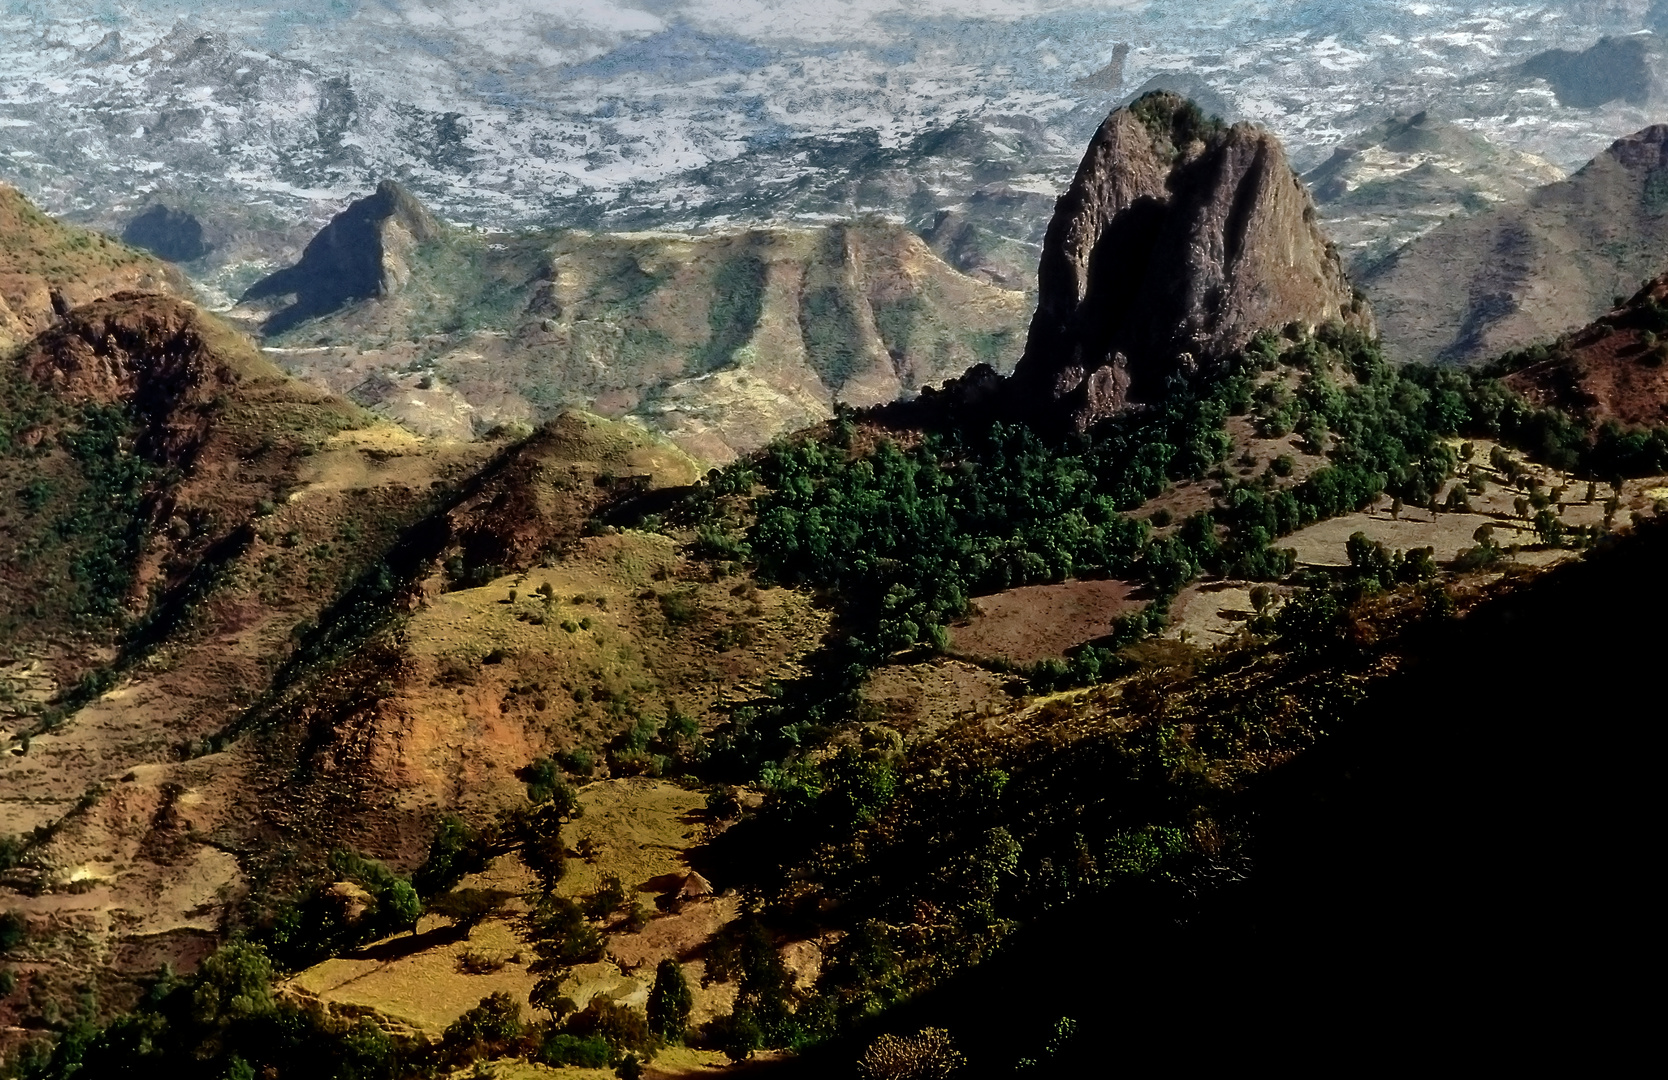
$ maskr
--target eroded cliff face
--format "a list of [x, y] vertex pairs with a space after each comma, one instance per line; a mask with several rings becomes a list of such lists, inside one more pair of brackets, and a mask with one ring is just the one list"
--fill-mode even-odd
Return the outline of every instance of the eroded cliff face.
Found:
[[298, 263], [259, 281], [243, 295], [243, 302], [291, 301], [271, 315], [264, 330], [277, 334], [305, 320], [330, 313], [355, 300], [386, 296], [398, 290], [410, 278], [412, 257], [419, 244], [439, 237], [440, 225], [412, 195], [394, 181], [383, 181], [374, 194], [352, 203], [309, 243]]
[[1168, 374], [1241, 348], [1257, 331], [1297, 322], [1320, 324], [1337, 320], [1370, 329], [1371, 316], [1353, 295], [1336, 252], [1316, 226], [1314, 204], [1273, 135], [1251, 124], [1224, 126], [1203, 119], [1195, 107], [1176, 95], [1157, 92], [1113, 113], [1101, 126], [1051, 223], [1039, 268], [1039, 304], [1016, 376], [1026, 394], [1079, 430], [1159, 393]]

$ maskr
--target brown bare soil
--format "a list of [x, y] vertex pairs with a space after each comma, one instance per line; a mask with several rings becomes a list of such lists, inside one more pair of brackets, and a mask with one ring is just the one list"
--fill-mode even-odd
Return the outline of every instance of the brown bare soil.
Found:
[[999, 657], [1024, 664], [1063, 655], [1068, 649], [1107, 635], [1112, 618], [1143, 606], [1134, 596], [1135, 585], [1118, 580], [1076, 580], [1054, 585], [1027, 586], [975, 599], [970, 623], [952, 629], [953, 647], [957, 652], [971, 656]]
[[1647, 306], [1668, 299], [1668, 275], [1652, 280], [1629, 301], [1591, 325], [1560, 342], [1553, 357], [1520, 370], [1506, 379], [1507, 384], [1539, 405], [1557, 407], [1602, 422], [1612, 420], [1628, 425], [1658, 425], [1668, 421], [1668, 346], [1656, 343], [1656, 323]]
[[1016, 680], [957, 659], [939, 658], [921, 664], [884, 666], [873, 674], [863, 690], [863, 699], [875, 710], [879, 721], [912, 738], [922, 738], [962, 718], [997, 712], [1013, 707], [1009, 686]]

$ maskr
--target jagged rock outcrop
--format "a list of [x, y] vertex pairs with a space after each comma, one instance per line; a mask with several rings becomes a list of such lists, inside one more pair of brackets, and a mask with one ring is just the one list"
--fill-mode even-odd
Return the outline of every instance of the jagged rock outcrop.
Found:
[[205, 339], [210, 332], [200, 312], [188, 303], [173, 298], [139, 293], [120, 293], [66, 313], [62, 321], [37, 339], [22, 357], [23, 372], [65, 401], [107, 404], [129, 402], [144, 421], [137, 449], [151, 459], [173, 465], [183, 464], [201, 443], [217, 403], [239, 379], [227, 357]]
[[1203, 119], [1197, 108], [1177, 95], [1158, 92], [1112, 113], [1097, 132], [1069, 190], [1059, 201], [1039, 267], [1039, 299], [1025, 353], [1013, 377], [1030, 402], [1079, 430], [1161, 391], [1168, 374], [1243, 346], [1258, 331], [1296, 321], [1317, 324], [1338, 320], [1368, 327], [1371, 318], [1353, 296], [1337, 254], [1316, 226], [1314, 205], [1274, 136], [1253, 124], [1223, 125]]
[[374, 194], [351, 204], [325, 227], [307, 246], [300, 261], [257, 282], [241, 297], [245, 304], [294, 296], [293, 301], [267, 318], [265, 332], [280, 333], [308, 319], [328, 314], [356, 301], [395, 293], [410, 278], [412, 254], [419, 244], [439, 238], [441, 230], [436, 220], [410, 193], [394, 181], [383, 181]]

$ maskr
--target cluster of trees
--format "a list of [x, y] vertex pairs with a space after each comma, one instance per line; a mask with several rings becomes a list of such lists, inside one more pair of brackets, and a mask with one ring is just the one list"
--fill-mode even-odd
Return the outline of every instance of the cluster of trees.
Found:
[[228, 944], [206, 959], [193, 977], [181, 980], [165, 973], [134, 1008], [100, 1030], [81, 1020], [64, 1032], [48, 1053], [39, 1043], [24, 1046], [12, 1068], [25, 1080], [66, 1080], [70, 1077], [178, 1077], [182, 1080], [251, 1080], [260, 1075], [343, 1077], [382, 1080], [419, 1073], [429, 1055], [428, 1047], [395, 1039], [369, 1019], [342, 1020], [274, 994], [274, 965], [263, 948], [251, 942]]
[[319, 881], [298, 898], [278, 904], [263, 919], [256, 935], [265, 955], [285, 970], [296, 970], [389, 934], [413, 930], [424, 908], [412, 881], [393, 872], [380, 862], [340, 848], [328, 857], [329, 880]]
[[763, 580], [826, 590], [839, 596], [855, 643], [870, 663], [916, 645], [945, 646], [945, 625], [965, 612], [969, 597], [1017, 586], [1100, 574], [1145, 575], [1162, 594], [1196, 571], [1197, 555], [1173, 540], [1153, 544], [1149, 524], [1127, 514], [1176, 480], [1199, 478], [1227, 454], [1226, 416], [1248, 404], [1248, 379], [1232, 364], [1207, 380], [1174, 379], [1162, 407], [1105, 425], [1092, 435], [1050, 444], [1023, 424], [997, 423], [982, 431], [932, 433], [908, 450], [888, 441], [860, 456], [836, 442], [780, 443], [756, 462], [733, 467], [710, 482], [715, 495], [765, 490], [754, 497], [756, 520], [741, 543], [708, 527], [702, 534], [705, 548], [753, 558]]
[[523, 1018], [521, 1004], [502, 992], [490, 995], [448, 1027], [439, 1040], [394, 1037], [369, 1018], [345, 1019], [333, 1016], [315, 1003], [303, 1004], [275, 993], [276, 966], [260, 944], [234, 941], [209, 956], [194, 975], [183, 980], [165, 972], [132, 1009], [99, 1030], [83, 1020], [73, 1024], [49, 1050], [38, 1044], [25, 1045], [7, 1073], [27, 1080], [67, 1080], [71, 1077], [177, 1077], [183, 1080], [252, 1080], [260, 1076], [308, 1076], [378, 1080], [449, 1074], [483, 1060], [514, 1056], [554, 1065], [619, 1066], [621, 1076], [641, 1075], [641, 1064], [660, 1046], [683, 1037], [689, 1017], [690, 991], [680, 966], [668, 960], [657, 972], [648, 1016], [600, 996], [561, 1021], [532, 1022]]
[[[762, 913], [735, 926], [727, 949], [715, 946], [708, 970], [739, 979], [736, 1016], [715, 1034], [737, 1046], [799, 1047], [861, 1029], [865, 1021], [982, 959], [1030, 916], [1092, 895], [1116, 904], [1173, 904], [1234, 863], [1235, 852], [1229, 805], [1247, 764], [1310, 747], [1359, 698], [1352, 679], [1350, 604], [1344, 590], [1314, 589], [1281, 607], [1280, 631], [1315, 647], [1277, 647], [1248, 657], [1213, 659], [1198, 669], [1151, 668], [1126, 683], [1120, 695], [1095, 707], [1120, 714], [1074, 724], [1074, 704], [1058, 703], [1040, 719], [1048, 731], [952, 736], [903, 749], [879, 738], [842, 746], [817, 762], [783, 767], [766, 810], [723, 834], [714, 847], [735, 878], [756, 883]], [[770, 928], [831, 912], [846, 933], [829, 953], [816, 985], [807, 992], [784, 988]], [[1423, 558], [1362, 549], [1363, 570], [1421, 577]]]

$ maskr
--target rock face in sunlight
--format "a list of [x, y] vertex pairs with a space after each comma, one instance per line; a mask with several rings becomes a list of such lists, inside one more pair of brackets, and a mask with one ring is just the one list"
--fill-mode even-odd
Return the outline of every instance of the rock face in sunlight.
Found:
[[244, 294], [243, 301], [256, 302], [293, 296], [293, 302], [272, 314], [265, 327], [269, 333], [278, 333], [306, 319], [328, 314], [355, 300], [390, 295], [410, 277], [410, 260], [417, 246], [439, 236], [439, 226], [427, 210], [398, 183], [383, 180], [374, 194], [351, 204], [309, 243], [299, 263], [259, 281]]
[[1039, 305], [1016, 377], [1030, 393], [1052, 403], [1079, 430], [1161, 390], [1169, 373], [1242, 346], [1259, 330], [1297, 321], [1314, 324], [1337, 320], [1370, 327], [1370, 317], [1354, 299], [1336, 252], [1315, 224], [1315, 207], [1276, 138], [1257, 126], [1206, 121], [1195, 106], [1174, 94], [1157, 92], [1115, 112], [1102, 124], [1051, 223], [1039, 270]]

